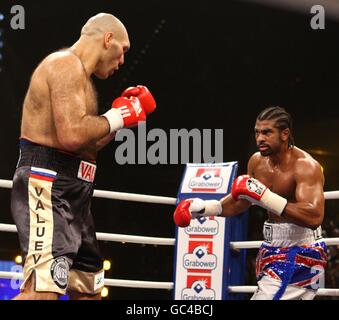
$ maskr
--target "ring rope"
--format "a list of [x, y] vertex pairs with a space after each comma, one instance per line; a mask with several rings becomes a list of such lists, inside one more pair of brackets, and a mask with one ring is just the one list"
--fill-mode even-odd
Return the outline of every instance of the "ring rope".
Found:
[[[175, 245], [175, 238], [168, 238], [152, 237], [148, 237], [131, 235], [104, 233], [97, 232], [96, 235], [98, 240], [105, 241], [129, 243], [147, 244], [156, 245]], [[16, 233], [17, 229], [15, 225], [5, 224], [0, 223], [0, 232], [9, 232]]]
[[[130, 243], [147, 244], [158, 245], [175, 245], [176, 239], [174, 238], [147, 237], [142, 236], [128, 235], [121, 234], [103, 233], [96, 233], [98, 240], [105, 241], [117, 242]], [[231, 249], [252, 249], [259, 248], [263, 241], [238, 241], [230, 242]], [[0, 223], [0, 232], [12, 232], [17, 233], [16, 225], [3, 224]], [[322, 239], [327, 245], [339, 245], [339, 238], [326, 238]]]
[[[104, 284], [107, 286], [124, 287], [135, 288], [158, 289], [166, 289], [171, 290], [174, 286], [173, 282], [163, 282], [145, 281], [133, 280], [111, 279], [104, 279]], [[18, 272], [6, 272], [0, 271], [0, 278], [7, 279], [18, 279], [22, 280], [23, 278], [23, 274]]]
[[[147, 195], [131, 193], [117, 192], [113, 191], [99, 190], [94, 190], [93, 197], [109, 199], [127, 201], [141, 202], [148, 203], [159, 204], [172, 205], [176, 205], [176, 198], [170, 197], [159, 196]], [[11, 180], [6, 180], [0, 179], [0, 188], [4, 188], [11, 189], [13, 184]]]
[[[230, 242], [230, 247], [233, 249], [251, 249], [260, 248], [261, 245], [263, 241], [233, 241], [235, 242]], [[324, 238], [320, 240], [323, 241], [329, 246], [330, 245], [339, 245], [339, 239], [338, 237], [336, 238]], [[0, 230], [1, 232], [1, 228]]]
[[[131, 193], [117, 192], [113, 191], [99, 190], [94, 190], [93, 197], [110, 199], [126, 201], [143, 202], [148, 203], [161, 204], [172, 205], [176, 205], [177, 199], [172, 197], [156, 196]], [[326, 200], [334, 200], [339, 199], [339, 191], [325, 191], [324, 194]], [[12, 181], [8, 180], [0, 179], [0, 188], [4, 188], [11, 189], [12, 187]]]
[[[174, 282], [161, 282], [147, 281], [133, 280], [111, 279], [105, 279], [104, 282], [105, 286], [123, 287], [134, 288], [160, 289], [165, 289], [170, 290], [174, 288]], [[234, 293], [254, 293], [258, 286], [229, 286], [228, 288], [229, 292]], [[320, 288], [317, 292], [317, 296], [339, 296], [339, 289], [332, 289]], [[0, 272], [0, 278], [9, 279], [23, 279], [22, 273], [14, 272]]]

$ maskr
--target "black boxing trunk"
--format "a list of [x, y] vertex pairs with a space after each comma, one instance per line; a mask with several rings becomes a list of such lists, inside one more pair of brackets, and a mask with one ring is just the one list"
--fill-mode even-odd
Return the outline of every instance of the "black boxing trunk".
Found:
[[17, 227], [21, 249], [25, 257], [24, 270], [24, 281], [21, 287], [23, 289], [29, 277], [33, 274], [36, 291], [53, 292], [63, 294], [68, 290], [92, 294], [100, 292], [103, 282], [102, 261], [95, 233], [95, 229], [90, 208], [93, 191], [93, 184], [96, 168], [95, 164], [55, 149], [35, 144], [23, 139], [20, 142], [20, 156], [14, 176], [11, 198], [11, 210], [13, 218]]

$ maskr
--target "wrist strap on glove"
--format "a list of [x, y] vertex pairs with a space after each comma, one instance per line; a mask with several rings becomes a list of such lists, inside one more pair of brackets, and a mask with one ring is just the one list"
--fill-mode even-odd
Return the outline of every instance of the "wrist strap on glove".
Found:
[[102, 115], [100, 115], [104, 117], [108, 120], [110, 128], [110, 134], [113, 132], [117, 131], [124, 127], [124, 123], [123, 118], [119, 109], [112, 108]]

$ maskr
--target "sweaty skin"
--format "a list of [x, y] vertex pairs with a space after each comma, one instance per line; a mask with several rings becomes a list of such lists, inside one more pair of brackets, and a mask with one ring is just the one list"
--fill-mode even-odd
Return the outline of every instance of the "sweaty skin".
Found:
[[[282, 143], [277, 154], [270, 156], [263, 156], [258, 152], [252, 155], [248, 163], [248, 167], [247, 174], [257, 179], [263, 183], [272, 191], [288, 200], [287, 205], [281, 217], [269, 212], [268, 213], [269, 222], [287, 222], [314, 229], [321, 225], [324, 217], [324, 196], [323, 191], [324, 179], [320, 164], [307, 153], [297, 147], [289, 148], [286, 143]], [[238, 214], [247, 209], [251, 204], [245, 200], [241, 200], [235, 201], [230, 194], [221, 200], [223, 209], [222, 216], [230, 216]], [[266, 121], [265, 128], [270, 127], [274, 134], [278, 134], [276, 129], [270, 121]]]
[[107, 119], [97, 115], [98, 110], [96, 93], [91, 78], [92, 73], [101, 79], [106, 79], [114, 73], [124, 62], [124, 55], [130, 47], [127, 31], [120, 21], [111, 15], [107, 14], [99, 14], [88, 21], [83, 28], [80, 38], [71, 48], [50, 54], [39, 65], [33, 73], [27, 93], [24, 101], [21, 128], [21, 137], [42, 145], [59, 149], [73, 153], [87, 160], [96, 160], [97, 151], [114, 138], [114, 133], [109, 135], [109, 125]]

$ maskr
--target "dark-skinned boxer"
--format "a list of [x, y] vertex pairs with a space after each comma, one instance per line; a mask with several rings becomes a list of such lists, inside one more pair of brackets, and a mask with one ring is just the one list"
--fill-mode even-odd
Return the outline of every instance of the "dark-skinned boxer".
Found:
[[304, 151], [294, 146], [291, 117], [282, 107], [268, 107], [258, 115], [255, 125], [255, 137], [259, 152], [253, 154], [248, 163], [247, 175], [239, 176], [234, 180], [231, 193], [219, 201], [194, 198], [181, 201], [174, 212], [174, 222], [181, 227], [187, 227], [192, 219], [202, 216], [217, 216], [228, 217], [242, 213], [252, 205], [257, 205], [266, 209], [268, 213], [268, 218], [263, 227], [264, 241], [257, 256], [256, 269], [258, 284], [258, 288], [252, 299], [274, 300], [283, 299], [313, 299], [317, 292], [319, 279], [323, 273], [327, 262], [326, 245], [321, 239], [321, 226], [324, 216], [324, 195], [323, 191], [324, 179], [321, 167], [317, 161]]

